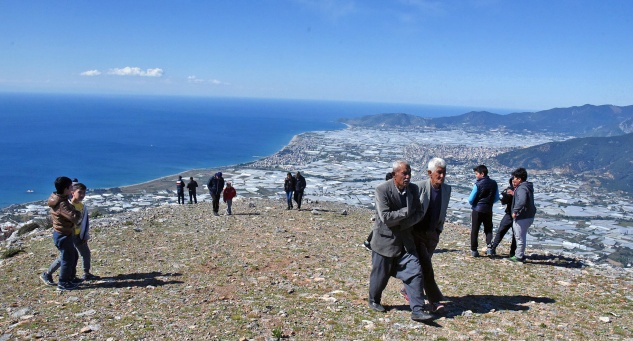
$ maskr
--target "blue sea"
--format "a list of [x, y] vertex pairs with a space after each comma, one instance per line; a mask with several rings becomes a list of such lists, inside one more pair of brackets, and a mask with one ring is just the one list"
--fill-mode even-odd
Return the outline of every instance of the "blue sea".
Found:
[[54, 189], [53, 182], [56, 177], [62, 175], [78, 179], [90, 188], [106, 188], [135, 184], [197, 168], [213, 168], [247, 162], [275, 153], [288, 143], [294, 135], [307, 131], [345, 129], [336, 119], [383, 113], [406, 113], [426, 117], [456, 116], [473, 110], [487, 110], [479, 108], [403, 104], [237, 98], [161, 97], [12, 93], [0, 93], [0, 151], [0, 176], [6, 181], [0, 188], [0, 207], [46, 199]]

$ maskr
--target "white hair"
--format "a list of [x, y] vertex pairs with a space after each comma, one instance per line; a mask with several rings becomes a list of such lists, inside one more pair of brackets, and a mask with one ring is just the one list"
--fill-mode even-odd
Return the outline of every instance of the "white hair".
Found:
[[428, 163], [428, 167], [427, 169], [432, 172], [435, 172], [438, 167], [441, 168], [446, 169], [446, 167], [447, 165], [445, 160], [441, 158], [435, 157], [436, 158], [432, 158]]
[[406, 167], [404, 168], [410, 168], [410, 166], [408, 162], [403, 160], [396, 160], [398, 161], [394, 161], [392, 165], [392, 171], [395, 172], [403, 165]]

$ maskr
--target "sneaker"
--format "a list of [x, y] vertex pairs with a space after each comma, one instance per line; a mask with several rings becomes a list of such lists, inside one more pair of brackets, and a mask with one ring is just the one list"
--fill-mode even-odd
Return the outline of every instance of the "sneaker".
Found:
[[411, 319], [419, 322], [426, 321], [430, 320], [434, 318], [433, 316], [423, 311], [419, 312], [413, 312], [411, 315]]
[[478, 251], [471, 251], [471, 256], [474, 257], [479, 257], [479, 255]]
[[83, 283], [84, 280], [80, 278], [76, 277], [74, 277], [71, 281], [72, 283], [77, 284]]
[[429, 312], [434, 313], [440, 313], [444, 312], [445, 308], [446, 307], [442, 304], [438, 302], [430, 302], [429, 305]]
[[515, 256], [513, 256], [509, 258], [510, 261], [515, 262], [519, 262], [523, 263], [525, 262], [525, 258], [519, 258]]
[[64, 291], [73, 290], [77, 288], [78, 286], [79, 285], [71, 282], [59, 282], [57, 286], [58, 290]]
[[83, 279], [85, 281], [97, 280], [101, 278], [100, 277], [92, 274], [88, 272], [84, 274]]
[[400, 293], [407, 302], [409, 302], [409, 298], [407, 293], [404, 287], [402, 289], [401, 287]]
[[53, 280], [52, 275], [47, 273], [48, 272], [44, 272], [40, 275], [40, 279], [47, 285], [51, 286], [55, 286], [56, 284]]
[[369, 241], [365, 240], [363, 243], [364, 247], [368, 250], [371, 251], [372, 249], [371, 250], [371, 245]]

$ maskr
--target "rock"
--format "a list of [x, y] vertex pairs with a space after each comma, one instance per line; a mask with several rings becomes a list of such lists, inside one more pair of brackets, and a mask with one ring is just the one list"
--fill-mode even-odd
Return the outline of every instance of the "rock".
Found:
[[87, 327], [83, 327], [80, 331], [82, 333], [90, 333], [92, 330], [93, 329], [89, 326], [85, 326]]
[[605, 323], [609, 323], [611, 322], [609, 317], [603, 316], [599, 317], [599, 319], [600, 321]]
[[347, 214], [348, 216], [348, 212], [346, 209], [342, 211], [341, 214], [342, 215], [346, 216]]
[[31, 313], [31, 309], [27, 307], [28, 308], [23, 308], [19, 309], [16, 311], [11, 313], [10, 316], [13, 318], [21, 318], [21, 317]]

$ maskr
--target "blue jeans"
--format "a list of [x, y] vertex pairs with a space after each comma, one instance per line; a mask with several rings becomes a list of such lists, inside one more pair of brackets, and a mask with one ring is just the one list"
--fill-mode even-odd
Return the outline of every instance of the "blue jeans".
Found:
[[54, 230], [53, 235], [53, 242], [60, 252], [60, 271], [59, 282], [68, 282], [72, 280], [76, 272], [76, 267], [78, 259], [78, 253], [74, 245], [72, 235], [64, 235]]
[[227, 212], [230, 216], [232, 213], [232, 199], [228, 200], [226, 200], [227, 208]]
[[293, 206], [292, 202], [293, 198], [293, 191], [287, 191], [286, 194], [287, 203], [289, 208], [292, 208]]
[[[91, 253], [87, 242], [83, 243], [78, 235], [73, 235], [73, 242], [74, 246], [79, 253], [82, 258], [83, 268], [84, 273], [89, 273], [91, 266]], [[61, 257], [59, 257], [51, 264], [47, 272], [51, 274], [58, 270], [61, 265]], [[76, 265], [72, 272], [72, 278], [76, 277]]]

